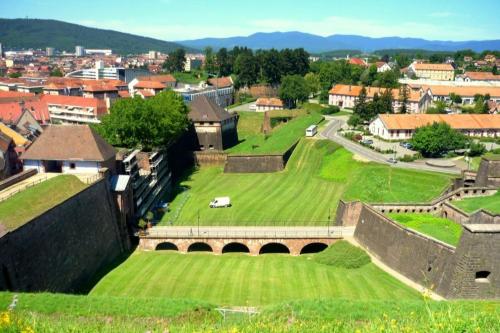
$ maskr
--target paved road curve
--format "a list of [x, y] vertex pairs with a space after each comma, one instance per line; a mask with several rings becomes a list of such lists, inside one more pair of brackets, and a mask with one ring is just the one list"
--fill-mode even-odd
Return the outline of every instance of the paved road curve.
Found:
[[421, 170], [446, 173], [455, 174], [461, 174], [461, 169], [456, 167], [452, 168], [443, 168], [435, 167], [420, 163], [409, 162], [399, 162], [395, 164], [387, 162], [387, 157], [382, 154], [353, 142], [345, 138], [338, 133], [338, 130], [343, 126], [344, 122], [338, 119], [332, 119], [324, 130], [320, 134], [321, 137], [328, 139], [340, 144], [353, 153], [360, 155], [362, 157], [375, 162], [384, 164], [399, 168]]

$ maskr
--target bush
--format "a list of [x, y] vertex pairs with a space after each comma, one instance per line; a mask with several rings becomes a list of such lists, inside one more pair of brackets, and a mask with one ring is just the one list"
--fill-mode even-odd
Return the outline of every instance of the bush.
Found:
[[362, 139], [362, 135], [358, 133], [352, 132], [346, 132], [343, 136], [352, 141], [361, 141]]
[[320, 253], [314, 256], [314, 260], [320, 263], [336, 267], [351, 269], [359, 268], [371, 262], [370, 257], [362, 249], [352, 245], [346, 241], [342, 240], [331, 245], [327, 249]]
[[352, 127], [355, 127], [362, 123], [362, 120], [359, 115], [354, 114], [350, 116], [347, 122], [348, 125]]
[[453, 129], [446, 123], [442, 122], [440, 123], [434, 122], [433, 124], [417, 128], [410, 142], [415, 150], [419, 151], [424, 157], [440, 157], [446, 154], [447, 152], [465, 148], [468, 140], [466, 138], [463, 134]]
[[482, 143], [471, 141], [470, 145], [469, 146], [468, 156], [472, 157], [479, 156], [483, 155], [486, 151], [486, 147]]
[[340, 112], [340, 108], [338, 106], [334, 105], [331, 105], [327, 107], [322, 109], [321, 112], [324, 115], [329, 115], [334, 114]]
[[410, 154], [405, 154], [404, 156], [399, 158], [398, 160], [402, 162], [412, 162], [420, 158], [421, 158], [421, 156], [420, 154], [408, 155]]

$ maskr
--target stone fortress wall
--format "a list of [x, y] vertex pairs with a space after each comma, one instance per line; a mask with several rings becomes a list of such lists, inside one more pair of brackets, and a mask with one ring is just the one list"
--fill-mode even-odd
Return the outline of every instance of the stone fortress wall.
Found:
[[112, 264], [131, 247], [125, 223], [119, 219], [118, 209], [110, 191], [107, 180], [102, 179], [46, 212], [0, 238], [0, 290], [7, 290], [31, 292], [36, 291], [65, 292], [81, 292], [82, 287], [87, 287], [103, 269]]
[[[428, 204], [376, 204], [370, 205], [359, 202], [340, 202], [337, 212], [336, 225], [356, 226], [354, 237], [365, 249], [390, 267], [412, 280], [446, 298], [491, 299], [500, 298], [500, 215], [481, 210], [469, 214], [453, 206], [450, 202], [461, 198], [488, 195], [492, 195], [498, 191], [497, 181], [500, 171], [497, 161], [483, 160], [475, 182], [472, 187], [459, 188], [449, 192]], [[393, 221], [385, 215], [387, 213], [428, 213], [449, 218], [462, 225], [463, 231], [459, 244], [455, 247], [428, 236], [407, 228]]]

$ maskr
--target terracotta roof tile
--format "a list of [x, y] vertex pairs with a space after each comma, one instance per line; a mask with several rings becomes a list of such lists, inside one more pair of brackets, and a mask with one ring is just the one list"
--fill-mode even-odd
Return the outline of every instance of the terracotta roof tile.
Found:
[[379, 116], [382, 121], [388, 130], [411, 130], [437, 122], [447, 122], [452, 128], [461, 130], [466, 129], [500, 129], [500, 115], [476, 114], [454, 114], [450, 115], [428, 114], [380, 114]]
[[134, 88], [139, 89], [165, 89], [166, 87], [163, 83], [156, 81], [138, 81], [134, 86]]
[[221, 77], [217, 78], [209, 78], [208, 80], [208, 84], [215, 87], [222, 88], [230, 87], [233, 85], [233, 81], [231, 77]]
[[421, 63], [417, 63], [412, 66], [416, 70], [425, 70], [444, 71], [454, 71], [453, 65], [449, 64], [435, 64]]
[[256, 100], [256, 105], [264, 106], [268, 106], [283, 107], [283, 103], [281, 99], [277, 98], [260, 98]]

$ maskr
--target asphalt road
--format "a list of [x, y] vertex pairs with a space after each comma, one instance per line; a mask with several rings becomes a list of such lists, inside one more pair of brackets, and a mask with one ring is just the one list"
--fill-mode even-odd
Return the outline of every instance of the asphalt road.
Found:
[[371, 161], [388, 165], [398, 168], [421, 170], [454, 174], [461, 174], [461, 169], [456, 167], [450, 168], [433, 167], [421, 162], [399, 162], [394, 164], [387, 161], [387, 156], [353, 142], [345, 138], [338, 133], [338, 130], [343, 126], [344, 122], [338, 119], [331, 119], [327, 126], [320, 134], [321, 137], [328, 139], [340, 144], [353, 153]]

